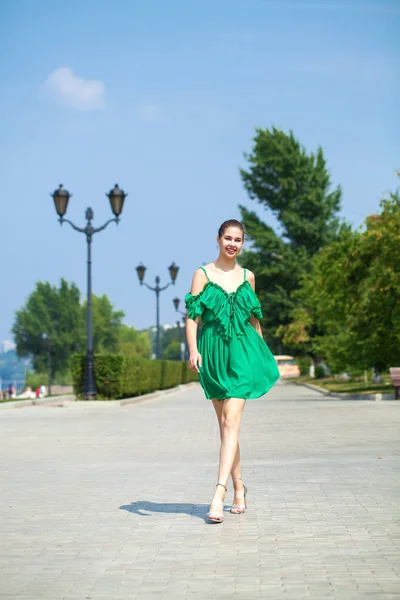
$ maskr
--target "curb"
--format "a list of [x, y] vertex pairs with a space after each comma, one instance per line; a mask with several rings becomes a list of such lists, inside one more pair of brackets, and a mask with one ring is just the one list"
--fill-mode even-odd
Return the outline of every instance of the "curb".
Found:
[[186, 384], [180, 384], [173, 388], [169, 388], [165, 390], [157, 390], [154, 392], [140, 396], [129, 398], [120, 399], [119, 404], [121, 406], [128, 406], [132, 405], [149, 400], [160, 398], [175, 393], [180, 392], [186, 389], [195, 385], [200, 385], [196, 382], [190, 382]]
[[50, 396], [50, 397], [35, 399], [18, 400], [7, 402], [0, 402], [0, 409], [11, 408], [22, 408], [30, 406], [35, 406], [56, 404], [60, 402], [75, 400], [76, 398], [74, 394], [67, 394], [69, 395]]
[[362, 394], [355, 394], [335, 392], [329, 391], [316, 385], [303, 382], [293, 382], [297, 385], [303, 386], [318, 392], [327, 397], [342, 399], [355, 400], [369, 400], [379, 402], [383, 400], [395, 400], [394, 393], [390, 393]]
[[157, 390], [148, 394], [117, 400], [91, 401], [77, 400], [75, 394], [55, 396], [39, 399], [30, 399], [5, 402], [0, 403], [0, 409], [13, 408], [22, 408], [32, 406], [50, 405], [64, 406], [64, 402], [72, 403], [71, 402], [83, 405], [92, 405], [123, 406], [127, 406], [154, 399], [160, 398], [164, 396], [182, 391], [190, 387], [198, 385], [198, 382], [190, 382], [186, 384], [180, 384], [177, 386], [163, 390]]

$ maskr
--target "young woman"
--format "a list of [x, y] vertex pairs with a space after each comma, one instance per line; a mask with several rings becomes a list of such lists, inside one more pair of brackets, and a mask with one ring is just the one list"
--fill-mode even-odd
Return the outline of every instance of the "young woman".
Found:
[[[231, 513], [242, 514], [247, 506], [246, 497], [247, 489], [241, 478], [239, 431], [242, 414], [246, 400], [258, 398], [265, 394], [279, 379], [279, 372], [275, 360], [263, 339], [259, 320], [262, 316], [260, 304], [255, 292], [255, 277], [251, 271], [242, 268], [235, 262], [244, 244], [244, 227], [238, 220], [227, 220], [219, 228], [217, 240], [220, 250], [218, 258], [213, 262], [195, 271], [191, 291], [185, 298], [188, 315], [186, 330], [190, 354], [189, 367], [199, 373], [199, 379], [207, 398], [212, 400], [219, 424], [221, 442], [218, 481], [207, 517], [210, 522], [221, 523], [223, 519], [223, 509], [228, 480], [231, 474], [235, 493]], [[200, 317], [204, 324], [197, 343], [197, 330]]]

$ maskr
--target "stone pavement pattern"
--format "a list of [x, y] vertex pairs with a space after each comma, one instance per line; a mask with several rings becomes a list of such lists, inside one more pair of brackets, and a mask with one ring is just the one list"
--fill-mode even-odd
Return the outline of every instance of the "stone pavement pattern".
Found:
[[[249, 488], [249, 510], [242, 516], [227, 514], [223, 525], [207, 525], [205, 518], [216, 480], [218, 445], [217, 425], [212, 406], [197, 386], [157, 399], [126, 407], [111, 406], [106, 403], [72, 403], [64, 407], [48, 406], [0, 411], [0, 600], [82, 600], [209, 599], [286, 599], [387, 600], [400, 599], [400, 529], [398, 521], [399, 481], [398, 475], [400, 403], [329, 400], [306, 388], [278, 384], [266, 397], [246, 403], [240, 447], [244, 458], [243, 477]], [[227, 512], [233, 495], [230, 482], [226, 502]]]

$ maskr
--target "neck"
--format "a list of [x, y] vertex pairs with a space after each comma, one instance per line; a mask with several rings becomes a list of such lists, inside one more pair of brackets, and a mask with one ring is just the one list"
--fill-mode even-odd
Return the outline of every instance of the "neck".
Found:
[[236, 258], [230, 259], [224, 256], [219, 255], [219, 256], [215, 262], [214, 260], [214, 265], [218, 268], [224, 271], [229, 271], [234, 269], [236, 265]]

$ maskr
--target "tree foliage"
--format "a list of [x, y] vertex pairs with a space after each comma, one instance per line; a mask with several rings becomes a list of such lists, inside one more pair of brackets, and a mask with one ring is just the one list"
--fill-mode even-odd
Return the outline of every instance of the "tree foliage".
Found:
[[119, 348], [118, 353], [124, 356], [140, 356], [144, 358], [150, 358], [152, 350], [151, 341], [147, 331], [138, 332], [134, 327], [129, 327], [125, 325], [121, 325], [119, 328], [118, 335]]
[[[50, 340], [50, 347], [53, 376], [57, 373], [61, 376], [68, 373], [70, 357], [75, 352], [86, 352], [86, 319], [87, 303], [80, 303], [80, 292], [75, 284], [69, 284], [62, 279], [59, 287], [51, 285], [47, 282], [38, 282], [35, 289], [30, 295], [21, 309], [16, 311], [15, 321], [12, 329], [19, 357], [32, 357], [32, 364], [35, 372], [47, 372], [47, 366], [49, 346], [47, 340], [42, 338], [44, 333]], [[115, 309], [106, 294], [100, 297], [92, 295], [93, 340], [95, 353], [119, 353], [123, 355], [149, 357], [151, 344], [147, 334], [138, 332], [133, 328], [122, 324], [124, 313]]]
[[[125, 316], [124, 312], [115, 310], [107, 295], [99, 297], [93, 295], [92, 300], [93, 332], [93, 345], [95, 353], [110, 352], [118, 352], [119, 344], [119, 330], [121, 326], [123, 317]], [[86, 318], [87, 304], [85, 300], [83, 307], [83, 322], [86, 323]]]
[[390, 198], [381, 202], [381, 213], [367, 217], [364, 228], [358, 231], [346, 233], [342, 238], [320, 252], [316, 258], [310, 275], [304, 278], [298, 295], [299, 305], [292, 313], [292, 321], [282, 331], [286, 344], [307, 350], [324, 357], [335, 372], [353, 366], [368, 368], [373, 367], [378, 371], [400, 363], [400, 243], [400, 197], [394, 193]]
[[181, 360], [181, 343], [183, 343], [185, 338], [185, 331], [184, 327], [178, 326], [169, 328], [163, 331], [161, 338], [161, 354], [163, 359], [172, 360]]
[[249, 169], [241, 171], [242, 180], [251, 199], [256, 200], [278, 220], [278, 231], [258, 217], [256, 213], [240, 207], [246, 234], [252, 244], [252, 249], [242, 252], [242, 264], [256, 272], [258, 289], [265, 317], [263, 325], [271, 346], [277, 346], [276, 331], [280, 325], [289, 323], [291, 311], [295, 308], [294, 292], [299, 288], [301, 277], [310, 270], [313, 256], [322, 248], [336, 239], [345, 226], [340, 224], [338, 217], [341, 194], [340, 187], [331, 191], [331, 183], [322, 149], [318, 148], [317, 153], [307, 153], [291, 132], [287, 134], [277, 128], [267, 129], [257, 129], [252, 152], [246, 156]]
[[162, 353], [162, 358], [168, 360], [176, 360], [180, 361], [181, 359], [181, 342], [177, 341], [171, 341]]
[[17, 310], [14, 324], [12, 329], [16, 345], [18, 357], [32, 357], [33, 368], [38, 372], [46, 372], [48, 350], [47, 341], [42, 338], [45, 333], [51, 341], [51, 350], [53, 371], [65, 372], [68, 368], [68, 364], [71, 353], [80, 349], [84, 340], [83, 335], [82, 308], [80, 304], [80, 292], [75, 284], [69, 285], [65, 280], [61, 279], [60, 287], [52, 286], [47, 282], [38, 282], [35, 289], [28, 298], [23, 308]]

